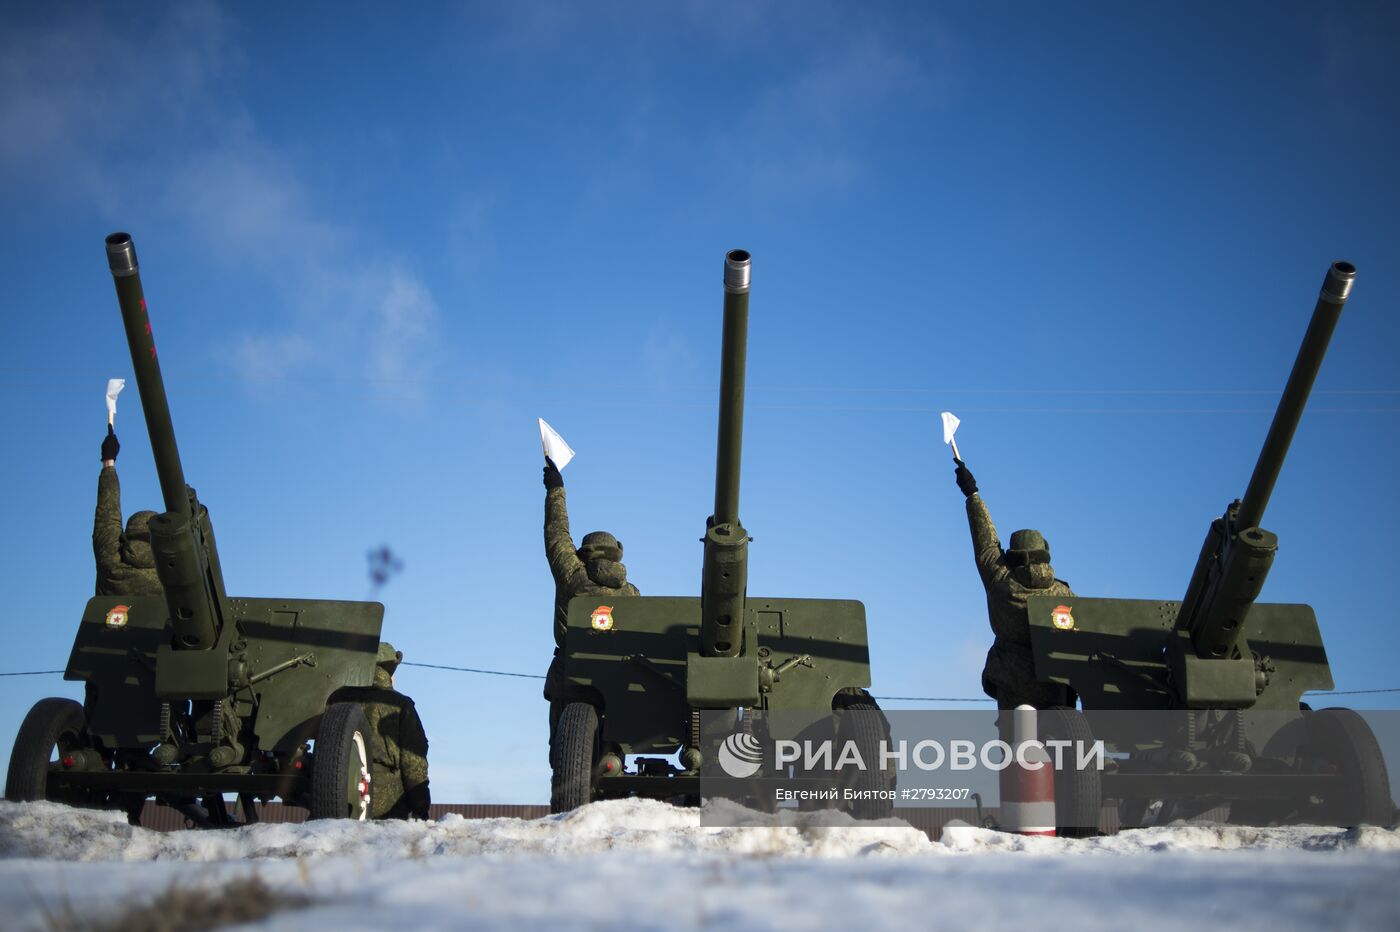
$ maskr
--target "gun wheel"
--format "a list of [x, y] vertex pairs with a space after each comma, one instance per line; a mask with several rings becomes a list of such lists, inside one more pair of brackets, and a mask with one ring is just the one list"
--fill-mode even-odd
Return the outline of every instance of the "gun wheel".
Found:
[[1313, 802], [1301, 815], [1309, 821], [1348, 827], [1364, 824], [1387, 825], [1393, 817], [1394, 805], [1390, 797], [1390, 784], [1386, 765], [1376, 738], [1363, 717], [1351, 709], [1329, 708], [1305, 714], [1310, 752], [1305, 762], [1313, 770], [1334, 773], [1339, 783], [1335, 791]]
[[585, 805], [591, 801], [593, 790], [593, 775], [598, 749], [598, 711], [589, 703], [573, 702], [566, 705], [558, 720], [552, 747], [551, 813], [567, 812]]
[[881, 819], [893, 816], [894, 801], [882, 795], [894, 789], [894, 779], [876, 766], [880, 759], [880, 743], [889, 738], [889, 725], [876, 701], [863, 690], [861, 698], [837, 695], [833, 703], [839, 740], [849, 740], [854, 743], [867, 767], [858, 773], [849, 788], [859, 793], [871, 793], [868, 798], [859, 798], [851, 801], [849, 812], [858, 819]]
[[85, 713], [80, 703], [64, 698], [45, 698], [36, 703], [23, 720], [15, 741], [8, 769], [5, 796], [7, 800], [19, 802], [50, 799], [71, 804], [79, 802], [82, 794], [48, 795], [49, 772], [64, 768], [62, 762], [69, 753], [85, 748], [88, 744], [84, 737]]
[[368, 820], [372, 810], [371, 782], [367, 746], [368, 725], [363, 710], [355, 703], [344, 702], [331, 704], [325, 711], [316, 737], [314, 762], [311, 776], [310, 819], [330, 818]]
[[1040, 740], [1068, 740], [1072, 743], [1064, 755], [1070, 766], [1055, 772], [1056, 834], [1061, 837], [1086, 838], [1097, 836], [1102, 798], [1102, 780], [1098, 769], [1073, 767], [1077, 747], [1090, 747], [1094, 740], [1090, 726], [1082, 713], [1076, 709], [1056, 706], [1036, 713]]

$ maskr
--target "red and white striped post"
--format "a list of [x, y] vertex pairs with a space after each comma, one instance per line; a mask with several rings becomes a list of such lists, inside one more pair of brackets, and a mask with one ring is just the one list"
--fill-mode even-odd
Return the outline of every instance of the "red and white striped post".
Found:
[[1023, 835], [1055, 836], [1054, 768], [1049, 754], [1037, 737], [1036, 710], [1031, 705], [1020, 705], [1013, 711], [1012, 748], [1013, 758], [1000, 773], [1000, 821], [1002, 830]]

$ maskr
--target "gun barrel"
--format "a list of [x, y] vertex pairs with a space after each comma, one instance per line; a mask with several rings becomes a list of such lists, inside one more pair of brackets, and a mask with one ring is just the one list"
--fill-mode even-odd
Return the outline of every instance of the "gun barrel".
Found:
[[206, 510], [196, 502], [185, 481], [131, 236], [123, 231], [107, 236], [106, 247], [166, 510], [150, 520], [151, 546], [156, 558], [156, 572], [163, 588], [174, 631], [174, 645], [180, 649], [207, 649], [213, 646], [221, 629], [222, 604], [225, 597], [217, 549]]
[[749, 253], [743, 250], [732, 250], [725, 256], [722, 359], [716, 469], [716, 488], [714, 514], [716, 523], [735, 523], [739, 521], [738, 513], [746, 364], [746, 350], [751, 260]]
[[1189, 633], [1191, 648], [1199, 658], [1230, 658], [1236, 649], [1249, 611], [1261, 591], [1277, 549], [1277, 537], [1259, 526], [1330, 340], [1355, 279], [1356, 269], [1350, 262], [1334, 261], [1326, 276], [1309, 325], [1243, 499], [1228, 506], [1224, 516], [1215, 520], [1207, 533], [1175, 622], [1176, 630]]
[[138, 389], [152, 447], [166, 511], [180, 514], [188, 520], [191, 516], [191, 508], [145, 300], [133, 240], [126, 232], [116, 232], [106, 237], [106, 250], [117, 293]]
[[715, 510], [707, 525], [702, 581], [700, 646], [702, 657], [734, 657], [741, 652], [747, 580], [747, 553], [748, 537], [739, 520], [739, 492], [751, 255], [744, 250], [733, 250], [726, 254], [724, 269], [724, 315], [716, 470]]
[[1328, 346], [1355, 279], [1357, 269], [1348, 261], [1336, 261], [1328, 270], [1308, 328], [1242, 501], [1237, 521], [1241, 529], [1259, 526]]

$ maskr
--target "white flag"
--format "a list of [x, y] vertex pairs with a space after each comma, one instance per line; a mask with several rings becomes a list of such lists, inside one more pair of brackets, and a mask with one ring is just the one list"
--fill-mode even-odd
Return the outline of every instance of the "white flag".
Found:
[[954, 435], [961, 421], [952, 413], [946, 411], [941, 414], [943, 426], [943, 441], [948, 444], [952, 444]]
[[960, 459], [960, 455], [956, 443], [954, 439], [954, 435], [961, 421], [952, 413], [946, 411], [941, 414], [943, 426], [943, 438], [945, 443], [950, 445], [955, 459]]
[[107, 383], [106, 394], [106, 405], [109, 417], [109, 424], [113, 424], [116, 410], [116, 403], [117, 397], [125, 387], [125, 379], [109, 379]]
[[538, 419], [542, 447], [545, 456], [553, 461], [556, 467], [562, 471], [575, 455], [574, 451], [554, 429], [544, 419]]

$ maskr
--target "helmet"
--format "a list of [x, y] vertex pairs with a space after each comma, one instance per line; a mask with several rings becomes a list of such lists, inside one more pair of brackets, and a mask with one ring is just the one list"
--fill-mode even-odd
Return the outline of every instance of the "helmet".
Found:
[[392, 675], [397, 666], [402, 662], [403, 656], [402, 652], [395, 649], [390, 642], [380, 641], [376, 662], [377, 666], [383, 668]]
[[129, 518], [125, 530], [125, 537], [130, 541], [140, 541], [149, 543], [151, 539], [149, 527], [149, 520], [157, 514], [150, 510], [144, 510], [133, 513]]
[[1010, 544], [1005, 553], [1006, 561], [1010, 566], [1015, 566], [1050, 562], [1049, 544], [1038, 530], [1022, 529], [1011, 534]]
[[595, 559], [604, 559], [618, 562], [622, 561], [623, 547], [614, 535], [605, 531], [597, 531], [588, 533], [584, 536], [578, 549], [579, 557], [586, 562]]

